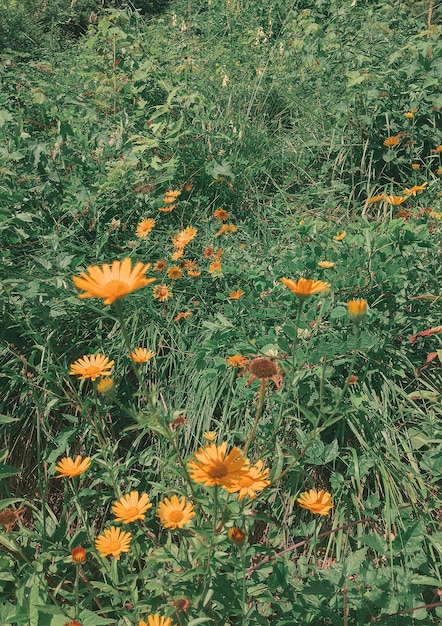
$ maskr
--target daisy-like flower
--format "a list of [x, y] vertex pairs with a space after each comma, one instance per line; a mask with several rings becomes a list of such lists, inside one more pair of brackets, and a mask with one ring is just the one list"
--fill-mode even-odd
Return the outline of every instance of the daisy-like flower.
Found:
[[171, 255], [171, 259], [175, 261], [182, 257], [184, 253], [184, 249], [182, 246], [181, 248], [177, 248], [173, 254]]
[[176, 208], [176, 205], [174, 204], [169, 204], [168, 206], [164, 207], [158, 208], [158, 211], [163, 212], [165, 213], [170, 212]]
[[113, 390], [115, 385], [113, 378], [109, 377], [101, 379], [97, 385], [97, 391], [101, 394], [105, 395], [109, 395]]
[[233, 300], [237, 300], [241, 298], [245, 293], [243, 290], [240, 289], [238, 290], [230, 292], [229, 299]]
[[214, 275], [218, 275], [222, 273], [222, 269], [221, 262], [219, 259], [217, 259], [209, 265], [209, 272], [212, 276]]
[[249, 462], [243, 455], [240, 449], [234, 447], [227, 455], [227, 443], [225, 442], [218, 446], [215, 443], [207, 444], [205, 448], [201, 448], [194, 454], [195, 460], [188, 461], [188, 468], [191, 479], [206, 486], [212, 486], [219, 485], [226, 489], [236, 484], [249, 470]]
[[215, 442], [217, 438], [218, 435], [217, 435], [216, 431], [208, 431], [204, 433], [203, 434], [203, 439], [204, 439], [211, 442]]
[[174, 494], [170, 499], [166, 498], [159, 503], [158, 511], [157, 515], [164, 527], [173, 530], [177, 528], [182, 528], [190, 523], [195, 514], [192, 503], [191, 502], [187, 502], [185, 497], [179, 498]]
[[112, 527], [103, 531], [103, 534], [99, 535], [95, 542], [95, 549], [99, 552], [101, 557], [112, 556], [119, 560], [122, 552], [129, 552], [132, 535], [130, 532], [126, 532], [117, 527]]
[[411, 188], [404, 189], [403, 193], [409, 196], [409, 195], [413, 195], [414, 197], [417, 193], [419, 194], [423, 192], [429, 183], [427, 181], [420, 185], [415, 185]]
[[344, 230], [339, 233], [338, 233], [332, 238], [336, 241], [341, 241], [345, 238], [346, 234], [346, 231]]
[[73, 548], [71, 552], [71, 557], [73, 562], [77, 564], [81, 564], [85, 562], [86, 558], [86, 552], [85, 548], [81, 546], [76, 546], [78, 547]]
[[181, 320], [181, 319], [185, 319], [193, 315], [192, 312], [188, 311], [184, 312], [182, 312], [178, 313], [176, 317], [174, 318], [174, 322], [177, 322]]
[[200, 275], [201, 273], [202, 272], [198, 269], [194, 269], [196, 270], [188, 270], [188, 276], [192, 277], [196, 277]]
[[400, 141], [400, 138], [397, 136], [390, 136], [386, 138], [386, 140], [382, 143], [387, 147], [393, 147], [398, 145]]
[[196, 235], [198, 231], [194, 227], [190, 226], [183, 230], [173, 237], [173, 244], [176, 249], [181, 249], [185, 247]]
[[164, 284], [156, 285], [153, 289], [153, 297], [161, 302], [164, 302], [168, 300], [168, 298], [172, 295], [172, 291], [168, 286]]
[[130, 293], [155, 281], [155, 278], [147, 278], [144, 276], [151, 265], [139, 262], [132, 268], [131, 258], [126, 258], [122, 261], [114, 261], [111, 266], [105, 263], [102, 267], [96, 266], [92, 266], [87, 268], [86, 272], [82, 272], [80, 276], [73, 276], [73, 280], [77, 288], [83, 290], [85, 293], [78, 294], [80, 298], [90, 298], [95, 297], [103, 299], [103, 304], [107, 305], [111, 304], [116, 300], [129, 294]]
[[140, 363], [146, 363], [155, 356], [155, 352], [146, 348], [141, 347], [137, 347], [130, 353], [130, 357], [133, 362]]
[[149, 503], [149, 494], [143, 493], [140, 498], [138, 491], [132, 491], [131, 493], [124, 496], [117, 501], [112, 506], [112, 511], [115, 513], [115, 522], [122, 522], [125, 524], [139, 520], [144, 520], [146, 511], [152, 507], [152, 503]]
[[140, 238], [146, 238], [155, 226], [155, 220], [151, 218], [147, 218], [147, 219], [142, 220], [138, 225], [136, 229], [136, 236]]
[[169, 190], [168, 192], [167, 190], [163, 200], [167, 204], [169, 204], [175, 202], [178, 196], [182, 194], [180, 190]]
[[386, 195], [385, 198], [386, 202], [391, 205], [396, 206], [400, 205], [408, 199], [408, 195], [402, 196], [398, 196]]
[[297, 282], [292, 279], [280, 278], [281, 282], [291, 290], [297, 297], [301, 301], [305, 300], [312, 295], [320, 292], [329, 287], [331, 287], [329, 283], [321, 281], [317, 281], [310, 279], [300, 278]]
[[198, 269], [198, 265], [196, 261], [194, 260], [184, 260], [183, 265], [184, 269], [189, 272], [190, 271], [192, 271]]
[[173, 626], [172, 620], [171, 618], [167, 618], [158, 614], [156, 614], [147, 616], [147, 622], [143, 620], [139, 621], [138, 626]]
[[231, 215], [222, 208], [221, 208], [214, 211], [213, 215], [220, 223], [227, 220], [230, 216]]
[[247, 362], [247, 358], [240, 354], [237, 354], [232, 356], [228, 356], [226, 359], [227, 366], [237, 368], [244, 368]]
[[312, 489], [307, 492], [305, 492], [299, 497], [297, 501], [301, 508], [307, 509], [314, 514], [327, 515], [333, 506], [331, 495], [329, 492], [323, 490], [317, 491]]
[[93, 381], [102, 376], [110, 376], [112, 372], [112, 367], [114, 364], [114, 360], [110, 361], [108, 359], [105, 355], [99, 353], [96, 355], [85, 355], [72, 364], [69, 374], [79, 376], [79, 380], [89, 379]]
[[156, 272], [162, 273], [163, 272], [167, 269], [167, 262], [163, 260], [159, 260], [154, 264], [153, 269]]
[[259, 460], [254, 465], [250, 467], [248, 473], [238, 479], [235, 485], [226, 489], [231, 493], [238, 493], [238, 498], [240, 501], [244, 500], [247, 496], [253, 499], [256, 497], [256, 492], [260, 491], [270, 484], [268, 477], [270, 472], [269, 468], [263, 469], [263, 461]]
[[236, 232], [237, 230], [236, 226], [232, 224], [224, 224], [221, 228], [221, 229], [213, 236], [218, 237], [224, 234], [228, 234]]
[[411, 167], [413, 170], [417, 170], [420, 169], [421, 165], [418, 163], [413, 163], [412, 162]]
[[81, 455], [77, 455], [75, 460], [69, 457], [62, 458], [56, 467], [56, 471], [60, 474], [56, 478], [69, 477], [75, 477], [87, 471], [91, 464], [91, 458], [86, 456], [83, 460]]
[[364, 299], [357, 299], [348, 301], [348, 310], [349, 316], [352, 322], [357, 324], [361, 322], [365, 316], [367, 311], [367, 301]]
[[410, 111], [407, 112], [404, 112], [403, 115], [404, 116], [408, 119], [413, 119], [415, 114]]
[[433, 153], [438, 154], [436, 153], [441, 153], [442, 151], [442, 144], [437, 147], [438, 148], [432, 149], [432, 150]]
[[334, 267], [335, 263], [330, 261], [320, 261], [319, 263], [318, 261], [318, 266], [322, 268], [323, 269], [329, 269], [333, 267]]
[[385, 194], [383, 193], [375, 196], [371, 197], [366, 200], [366, 204], [370, 204], [379, 202], [385, 199]]
[[173, 266], [168, 269], [167, 273], [169, 277], [173, 280], [175, 280], [181, 278], [183, 274], [183, 272], [180, 267], [176, 266]]

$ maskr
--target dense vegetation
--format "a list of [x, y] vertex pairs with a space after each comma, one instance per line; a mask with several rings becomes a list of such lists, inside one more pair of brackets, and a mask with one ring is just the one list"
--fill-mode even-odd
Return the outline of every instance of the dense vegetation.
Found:
[[[0, 224], [1, 262], [0, 427], [0, 625], [133, 625], [157, 613], [179, 624], [264, 624], [289, 625], [438, 624], [442, 615], [440, 485], [442, 466], [441, 389], [441, 182], [442, 167], [440, 2], [395, 0], [307, 2], [221, 0], [129, 3], [92, 0], [29, 2], [0, 1], [4, 18], [0, 35]], [[271, 471], [254, 495], [241, 500], [221, 487], [205, 487], [189, 476], [196, 449], [207, 445], [208, 432]], [[100, 299], [79, 299], [72, 277], [124, 258], [150, 265], [146, 276], [157, 280], [104, 307]], [[115, 525], [113, 503], [136, 489], [154, 505], [123, 530], [132, 532], [130, 551], [119, 558], [101, 556], [97, 537]], [[195, 506], [195, 516], [181, 528], [168, 528], [156, 511], [174, 494]], [[110, 377], [79, 381], [71, 370], [80, 357], [101, 353], [114, 362]], [[310, 490], [330, 492], [334, 507], [320, 514], [299, 507], [300, 494]], [[303, 300], [280, 280], [314, 279], [330, 284]], [[79, 475], [60, 477], [60, 462], [80, 455], [93, 460]], [[349, 317], [348, 301], [368, 302], [367, 314], [358, 319]], [[128, 355], [136, 346], [152, 350], [145, 363], [134, 363]], [[72, 549], [86, 548], [86, 561], [73, 559]]]

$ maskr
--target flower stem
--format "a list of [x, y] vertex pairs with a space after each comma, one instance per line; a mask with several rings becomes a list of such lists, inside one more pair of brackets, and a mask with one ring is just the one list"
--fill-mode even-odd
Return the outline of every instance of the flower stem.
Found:
[[261, 379], [260, 384], [259, 396], [253, 426], [244, 448], [243, 454], [246, 456], [249, 448], [256, 432], [259, 420], [261, 416], [264, 403], [266, 387], [267, 389], [268, 379]]

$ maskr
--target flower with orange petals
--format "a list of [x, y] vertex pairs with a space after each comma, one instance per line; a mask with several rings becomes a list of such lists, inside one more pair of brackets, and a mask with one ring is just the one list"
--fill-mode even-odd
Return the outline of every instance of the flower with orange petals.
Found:
[[176, 266], [172, 266], [168, 269], [167, 273], [169, 277], [173, 280], [174, 280], [178, 279], [182, 277], [183, 273], [180, 267]]
[[335, 263], [330, 261], [320, 261], [319, 263], [318, 261], [318, 266], [322, 268], [323, 269], [330, 269], [334, 267]]
[[154, 352], [143, 347], [137, 347], [130, 353], [130, 357], [133, 362], [138, 363], [146, 363], [155, 356], [155, 352]]
[[160, 260], [159, 260], [154, 264], [153, 269], [156, 272], [161, 273], [165, 271], [167, 269], [168, 265], [166, 261], [162, 259]]
[[231, 215], [222, 208], [220, 208], [213, 213], [213, 217], [215, 217], [220, 223], [227, 220], [230, 216]]
[[214, 443], [210, 443], [205, 446], [194, 453], [194, 459], [189, 461], [187, 465], [190, 477], [194, 481], [210, 487], [217, 485], [227, 489], [235, 485], [249, 470], [249, 462], [243, 455], [240, 449], [236, 447], [232, 448], [227, 454], [227, 443], [225, 442], [218, 446]]
[[322, 490], [318, 491], [311, 489], [307, 492], [305, 492], [299, 497], [297, 501], [301, 508], [307, 509], [314, 514], [323, 515], [327, 515], [333, 507], [331, 496], [329, 492]]
[[192, 503], [187, 501], [185, 497], [179, 498], [174, 494], [170, 499], [166, 498], [159, 503], [158, 511], [157, 515], [164, 527], [173, 530], [182, 528], [190, 523], [195, 515]]
[[241, 298], [245, 293], [243, 290], [240, 289], [238, 290], [230, 292], [229, 299], [233, 300], [237, 300]]
[[415, 196], [416, 194], [420, 194], [424, 191], [428, 184], [428, 182], [426, 181], [420, 185], [415, 185], [411, 188], [404, 189], [403, 193], [409, 196], [411, 195]]
[[179, 312], [175, 318], [174, 317], [174, 322], [177, 322], [181, 320], [181, 319], [185, 319], [193, 315], [192, 312], [188, 311], [184, 312]]
[[214, 275], [218, 275], [222, 274], [221, 260], [217, 259], [209, 265], [209, 272], [212, 276]]
[[91, 457], [86, 457], [83, 459], [81, 455], [77, 455], [75, 460], [69, 457], [62, 458], [56, 467], [56, 471], [60, 474], [56, 477], [58, 478], [67, 477], [71, 478], [80, 475], [89, 469], [91, 462]]
[[112, 556], [119, 561], [121, 553], [129, 551], [132, 535], [130, 532], [126, 532], [117, 527], [112, 527], [108, 529], [104, 529], [103, 534], [99, 535], [95, 542], [95, 549], [100, 552], [100, 557]]
[[166, 191], [166, 193], [163, 199], [163, 201], [167, 204], [169, 204], [175, 202], [177, 198], [181, 193], [181, 191], [179, 190], [168, 190], [170, 191]]
[[155, 299], [159, 300], [159, 302], [164, 302], [168, 300], [171, 295], [172, 297], [172, 291], [168, 286], [164, 284], [156, 285], [153, 289], [153, 295]]
[[350, 319], [353, 323], [358, 324], [362, 321], [366, 314], [367, 310], [367, 301], [364, 299], [357, 299], [348, 301], [348, 311]]
[[385, 197], [386, 202], [391, 205], [396, 206], [400, 205], [408, 199], [407, 195], [403, 196], [399, 196], [387, 195]]
[[152, 507], [152, 504], [150, 503], [148, 494], [144, 493], [140, 497], [137, 491], [133, 491], [129, 494], [127, 494], [121, 498], [112, 505], [112, 510], [115, 516], [115, 521], [124, 523], [125, 524], [139, 520], [144, 520], [146, 511]]
[[421, 165], [418, 163], [413, 163], [412, 162], [411, 167], [413, 170], [417, 170], [420, 169]]
[[366, 204], [370, 204], [379, 202], [385, 199], [385, 194], [383, 193], [375, 196], [371, 197], [366, 200]]
[[387, 147], [394, 147], [398, 145], [400, 141], [400, 138], [397, 136], [390, 136], [386, 138], [386, 140], [382, 143]]
[[213, 236], [218, 237], [224, 234], [228, 234], [236, 232], [237, 228], [232, 224], [224, 224], [221, 228], [221, 229]]
[[238, 499], [241, 501], [248, 497], [252, 499], [256, 498], [256, 492], [260, 491], [270, 484], [269, 478], [270, 468], [263, 469], [263, 461], [259, 460], [254, 465], [250, 467], [248, 473], [240, 477], [235, 484], [227, 489], [230, 493], [238, 493]]
[[196, 235], [198, 231], [194, 227], [190, 226], [183, 230], [173, 237], [173, 242], [175, 249], [181, 249], [185, 247]]
[[86, 552], [85, 548], [81, 546], [76, 546], [78, 547], [73, 548], [71, 552], [71, 557], [73, 562], [77, 564], [81, 564], [85, 562], [86, 558]]
[[158, 614], [148, 615], [147, 619], [147, 623], [143, 620], [139, 621], [138, 626], [173, 626], [172, 620], [171, 618], [167, 618]]
[[99, 353], [95, 355], [86, 355], [71, 364], [70, 375], [77, 375], [80, 380], [89, 379], [93, 381], [102, 376], [110, 376], [112, 372], [112, 368], [114, 364], [114, 360], [110, 361], [105, 355]]
[[136, 236], [139, 238], [146, 238], [155, 226], [155, 220], [151, 218], [147, 218], [147, 219], [142, 220], [138, 225], [136, 229]]
[[228, 356], [226, 359], [227, 366], [235, 368], [244, 368], [247, 362], [247, 358], [241, 354], [237, 354], [232, 356]]
[[235, 543], [240, 545], [244, 543], [246, 536], [244, 532], [242, 530], [235, 527], [232, 527], [228, 529], [228, 533], [227, 533], [230, 540]]
[[346, 231], [344, 230], [339, 233], [338, 233], [332, 238], [336, 241], [342, 241], [346, 236]]
[[281, 282], [291, 290], [297, 297], [301, 301], [305, 300], [312, 295], [316, 294], [331, 286], [326, 282], [321, 281], [317, 281], [310, 279], [301, 278], [297, 281], [292, 280], [294, 279], [280, 278]]
[[167, 206], [158, 208], [158, 211], [165, 213], [170, 212], [176, 208], [176, 205], [174, 204], [170, 204]]
[[155, 282], [155, 278], [146, 278], [144, 275], [151, 265], [139, 262], [132, 268], [131, 258], [126, 258], [122, 261], [114, 261], [111, 266], [105, 263], [102, 267], [96, 266], [90, 266], [79, 276], [73, 276], [73, 280], [77, 288], [85, 292], [78, 295], [81, 298], [102, 298], [104, 306], [111, 304], [116, 300], [140, 288]]

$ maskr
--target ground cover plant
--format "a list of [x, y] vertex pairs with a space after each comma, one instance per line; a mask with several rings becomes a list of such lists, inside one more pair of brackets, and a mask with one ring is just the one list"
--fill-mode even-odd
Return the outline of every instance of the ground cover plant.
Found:
[[[43, 626], [249, 624], [438, 624], [441, 618], [441, 321], [441, 175], [442, 171], [440, 2], [299, 2], [175, 1], [154, 16], [109, 4], [91, 22], [88, 32], [68, 49], [46, 43], [27, 57], [23, 50], [5, 49], [0, 67], [0, 191], [1, 291], [0, 624]], [[80, 20], [86, 2], [68, 10]]]

